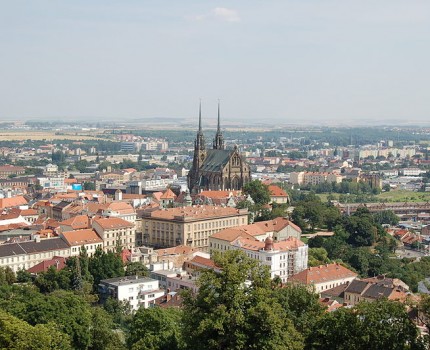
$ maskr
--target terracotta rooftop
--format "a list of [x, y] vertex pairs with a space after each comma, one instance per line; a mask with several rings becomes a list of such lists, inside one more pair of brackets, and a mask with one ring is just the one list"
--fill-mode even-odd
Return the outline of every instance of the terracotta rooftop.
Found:
[[204, 196], [210, 198], [214, 198], [221, 199], [228, 198], [231, 196], [235, 196], [233, 197], [239, 196], [243, 193], [240, 191], [225, 191], [227, 190], [215, 191], [216, 190], [211, 191], [207, 190], [209, 191], [203, 191], [199, 193], [200, 196]]
[[[259, 251], [265, 249], [265, 242], [258, 241], [257, 239], [253, 238], [245, 237], [239, 237], [231, 243], [232, 245], [239, 246], [244, 249], [255, 251]], [[301, 246], [304, 246], [304, 243], [296, 238], [290, 236], [287, 241], [275, 242], [273, 244], [273, 251], [286, 251], [296, 249]]]
[[245, 232], [240, 230], [236, 228], [229, 228], [222, 230], [211, 235], [211, 238], [213, 238], [231, 242], [235, 240], [240, 237], [252, 239], [254, 239], [254, 237]]
[[100, 243], [104, 241], [97, 235], [97, 233], [92, 229], [81, 229], [83, 230], [79, 230], [63, 232], [62, 235], [69, 245], [74, 246], [78, 245], [80, 246], [86, 244], [96, 243]]
[[16, 207], [23, 205], [27, 205], [28, 203], [26, 199], [22, 196], [14, 196], [16, 197], [4, 198], [0, 198], [0, 209], [2, 209]]
[[198, 267], [210, 269], [218, 269], [220, 268], [216, 266], [214, 261], [211, 259], [205, 258], [201, 256], [196, 255], [196, 256], [188, 262]]
[[113, 202], [108, 204], [107, 208], [104, 209], [106, 210], [110, 210], [115, 211], [121, 214], [133, 214], [136, 212], [135, 211], [131, 205], [125, 202], [117, 201], [118, 202]]
[[276, 185], [269, 185], [268, 188], [271, 196], [276, 197], [288, 197], [288, 195], [285, 190]]
[[175, 199], [176, 197], [175, 193], [169, 188], [160, 196], [160, 199]]
[[288, 281], [293, 281], [300, 282], [306, 284], [315, 284], [327, 282], [347, 278], [354, 277], [358, 274], [337, 263], [333, 263], [309, 268], [299, 273], [292, 276]]
[[42, 261], [41, 263], [35, 265], [27, 270], [29, 273], [33, 273], [35, 274], [43, 272], [47, 272], [50, 267], [52, 266], [56, 267], [57, 272], [58, 271], [62, 269], [66, 266], [66, 259], [67, 258], [54, 256], [52, 259]]
[[[257, 222], [252, 224], [239, 226], [232, 228], [228, 228], [218, 232], [211, 237], [231, 241], [240, 235], [244, 237], [244, 233], [251, 236], [256, 236], [263, 235], [274, 232], [278, 232], [285, 228], [285, 227], [290, 226], [297, 231], [301, 233], [301, 229], [296, 225], [287, 219], [282, 217], [267, 221]], [[239, 232], [235, 234], [231, 231], [236, 231]]]
[[110, 217], [106, 218], [97, 218], [92, 221], [100, 225], [103, 229], [107, 230], [112, 229], [116, 229], [130, 227], [131, 227], [135, 226], [131, 223], [127, 221], [120, 218], [114, 217]]
[[183, 245], [181, 245], [177, 246], [168, 248], [154, 250], [155, 254], [156, 253], [160, 256], [170, 255], [187, 254], [187, 255], [195, 251], [194, 250], [192, 247]]
[[75, 230], [81, 229], [85, 229], [89, 227], [89, 219], [87, 215], [80, 215], [76, 216], [60, 222], [60, 225], [70, 226], [71, 227]]

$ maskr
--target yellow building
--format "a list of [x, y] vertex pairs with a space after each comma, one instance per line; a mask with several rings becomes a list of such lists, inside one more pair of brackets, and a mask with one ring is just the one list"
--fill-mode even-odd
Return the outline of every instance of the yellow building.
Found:
[[219, 207], [206, 205], [198, 206], [175, 208], [163, 209], [150, 212], [143, 212], [142, 221], [143, 243], [156, 247], [171, 247], [183, 244], [194, 248], [198, 248], [202, 250], [208, 250], [209, 240], [209, 236], [226, 228], [248, 224], [248, 209], [237, 209], [229, 207]]

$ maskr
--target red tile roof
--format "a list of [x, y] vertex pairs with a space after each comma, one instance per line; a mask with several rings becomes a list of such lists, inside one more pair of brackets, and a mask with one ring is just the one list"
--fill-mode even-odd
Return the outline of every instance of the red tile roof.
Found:
[[300, 282], [306, 284], [315, 284], [327, 282], [347, 278], [354, 277], [358, 274], [337, 263], [333, 263], [309, 268], [299, 273], [292, 276], [289, 280], [290, 281]]
[[84, 230], [79, 230], [63, 232], [62, 235], [69, 245], [74, 246], [78, 245], [80, 246], [85, 244], [100, 243], [104, 241], [97, 235], [97, 233], [92, 229], [82, 229]]
[[276, 185], [269, 185], [268, 188], [271, 196], [274, 197], [288, 197], [288, 195], [283, 189]]
[[107, 218], [95, 218], [93, 221], [98, 224], [105, 230], [116, 229], [130, 227], [135, 226], [131, 223], [127, 221], [120, 218], [113, 217], [109, 217]]
[[83, 229], [89, 228], [90, 221], [88, 216], [86, 215], [79, 215], [77, 216], [76, 216], [60, 222], [60, 225], [69, 226], [74, 230]]
[[28, 203], [27, 200], [22, 196], [14, 196], [16, 197], [4, 198], [0, 198], [0, 209], [2, 209], [16, 207], [29, 204]]
[[66, 266], [66, 259], [67, 258], [54, 256], [52, 259], [47, 260], [43, 261], [40, 263], [35, 265], [27, 270], [30, 273], [38, 274], [37, 273], [45, 272], [50, 268], [48, 267], [55, 266], [58, 271], [62, 269]]

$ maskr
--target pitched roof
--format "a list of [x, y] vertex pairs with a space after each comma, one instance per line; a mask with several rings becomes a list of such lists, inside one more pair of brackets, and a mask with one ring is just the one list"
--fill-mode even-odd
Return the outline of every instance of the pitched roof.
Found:
[[57, 271], [61, 270], [62, 269], [66, 266], [66, 258], [62, 257], [55, 256], [51, 259], [42, 261], [38, 264], [35, 265], [27, 270], [29, 273], [33, 273], [35, 274], [48, 271], [49, 267], [54, 266], [56, 267]]
[[230, 191], [224, 190], [214, 191], [216, 190], [208, 190], [206, 191], [202, 191], [198, 194], [201, 196], [204, 196], [213, 199], [225, 199], [230, 197], [231, 196], [239, 196], [243, 193], [241, 191], [235, 190]]
[[169, 188], [167, 188], [167, 189], [160, 197], [160, 199], [175, 199], [176, 197], [175, 193]]
[[235, 240], [240, 237], [254, 239], [254, 237], [243, 231], [239, 230], [236, 228], [228, 228], [223, 230], [222, 230], [211, 235], [211, 238], [213, 238], [231, 242]]
[[337, 263], [333, 263], [309, 268], [294, 275], [289, 278], [289, 281], [293, 281], [300, 282], [306, 284], [315, 284], [327, 282], [347, 278], [356, 277], [358, 274]]
[[28, 203], [28, 201], [22, 196], [14, 196], [16, 197], [4, 198], [0, 198], [0, 209], [15, 207], [17, 207], [23, 205], [27, 205]]
[[63, 249], [69, 249], [69, 245], [65, 241], [60, 238], [50, 238], [48, 239], [43, 239], [39, 242], [31, 241], [26, 242], [14, 243], [0, 245], [0, 257], [4, 257], [18, 255], [35, 253], [54, 250]]
[[63, 232], [62, 235], [69, 245], [74, 246], [78, 245], [80, 246], [86, 244], [96, 243], [100, 243], [104, 241], [97, 235], [97, 233], [92, 229], [81, 229], [83, 230], [78, 230]]
[[231, 156], [234, 152], [235, 151], [229, 150], [215, 150], [211, 149], [213, 150], [207, 150], [206, 153], [206, 157], [200, 169], [200, 171], [220, 171], [229, 161]]
[[80, 215], [76, 216], [60, 222], [60, 225], [70, 226], [71, 227], [75, 230], [81, 229], [85, 229], [89, 227], [89, 219], [87, 215]]
[[[285, 228], [285, 227], [290, 226], [297, 231], [301, 233], [301, 229], [296, 225], [287, 219], [282, 217], [267, 221], [257, 222], [252, 224], [239, 226], [233, 228], [229, 228], [222, 230], [214, 234], [210, 237], [231, 241], [235, 239], [239, 236], [247, 237], [245, 235], [253, 236], [258, 236], [273, 232], [278, 232]], [[237, 230], [236, 234], [232, 233]]]
[[114, 217], [110, 217], [106, 218], [97, 218], [92, 221], [98, 224], [105, 230], [115, 229], [122, 228], [131, 227], [135, 226], [133, 224], [127, 221], [120, 218]]
[[184, 245], [180, 245], [178, 246], [154, 250], [154, 252], [158, 254], [160, 256], [172, 255], [185, 254], [189, 254], [193, 252], [194, 250], [192, 247]]
[[115, 201], [117, 202], [113, 202], [109, 203], [105, 210], [110, 210], [115, 211], [121, 214], [131, 214], [135, 213], [135, 211], [132, 206], [128, 203], [120, 201]]
[[276, 185], [269, 185], [268, 188], [269, 191], [271, 196], [274, 197], [288, 197], [288, 195], [283, 189]]
[[205, 258], [201, 256], [197, 255], [194, 258], [189, 261], [189, 262], [197, 267], [211, 269], [213, 269], [220, 268], [216, 266], [214, 261], [211, 259]]

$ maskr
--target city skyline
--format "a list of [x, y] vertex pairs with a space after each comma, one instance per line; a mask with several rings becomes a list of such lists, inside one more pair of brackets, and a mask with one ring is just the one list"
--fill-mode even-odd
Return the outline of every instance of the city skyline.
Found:
[[212, 1], [197, 4], [190, 1], [165, 4], [151, 4], [133, 1], [119, 3], [102, 1], [63, 3], [40, 1], [33, 3], [2, 1], [1, 21], [0, 90], [0, 116], [3, 120], [54, 119], [88, 119], [123, 120], [141, 118], [192, 118], [197, 115], [198, 98], [203, 98], [204, 118], [215, 119], [217, 99], [222, 99], [222, 121], [277, 121], [295, 124], [310, 123], [346, 124], [350, 122], [377, 123], [427, 123], [430, 108], [425, 93], [430, 71], [428, 66], [429, 50], [425, 44], [430, 34], [430, 4], [423, 1], [332, 1], [271, 1], [261, 3], [253, 1], [222, 2]]

